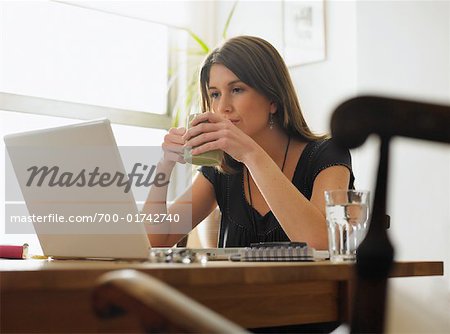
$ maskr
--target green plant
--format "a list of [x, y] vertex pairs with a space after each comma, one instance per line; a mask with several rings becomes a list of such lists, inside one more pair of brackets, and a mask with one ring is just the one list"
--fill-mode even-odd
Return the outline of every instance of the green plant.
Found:
[[[184, 94], [178, 94], [173, 108], [172, 109], [172, 126], [177, 128], [180, 124], [180, 118], [184, 115], [189, 115], [193, 110], [198, 110], [199, 106], [199, 94], [198, 79], [201, 61], [208, 55], [211, 49], [206, 42], [191, 30], [187, 28], [177, 28], [187, 32], [191, 38], [195, 41], [197, 47], [193, 50], [188, 50], [187, 53], [190, 58], [195, 57], [197, 60], [194, 65], [188, 67], [188, 72], [192, 73], [186, 87]], [[222, 38], [224, 41], [227, 37], [227, 34], [230, 23], [235, 11], [238, 1], [236, 0], [233, 5], [227, 17], [222, 33]], [[169, 81], [168, 88], [170, 91], [179, 76], [176, 70], [171, 70], [169, 74]]]

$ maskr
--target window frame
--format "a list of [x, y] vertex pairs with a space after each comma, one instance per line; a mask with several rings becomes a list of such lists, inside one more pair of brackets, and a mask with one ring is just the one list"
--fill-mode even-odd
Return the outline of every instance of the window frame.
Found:
[[44, 98], [10, 93], [4, 92], [0, 92], [0, 110], [50, 116], [85, 120], [89, 120], [99, 118], [107, 118], [113, 123], [159, 129], [168, 129], [171, 125], [172, 119], [168, 112], [162, 115], [158, 114], [139, 111], [86, 104]]

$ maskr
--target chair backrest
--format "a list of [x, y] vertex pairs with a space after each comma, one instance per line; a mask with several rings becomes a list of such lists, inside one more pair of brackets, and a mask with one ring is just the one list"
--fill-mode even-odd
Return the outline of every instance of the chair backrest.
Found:
[[101, 276], [93, 292], [93, 307], [97, 315], [102, 318], [112, 318], [118, 315], [129, 312], [136, 316], [140, 322], [145, 332], [170, 333], [234, 333], [239, 334], [248, 332], [230, 321], [163, 282], [150, 276], [134, 270], [120, 270], [107, 273]]
[[355, 333], [370, 332], [382, 333], [384, 329], [384, 312], [386, 296], [386, 282], [393, 260], [394, 250], [386, 232], [386, 208], [389, 154], [389, 145], [392, 137], [399, 136], [428, 140], [439, 142], [450, 143], [450, 106], [373, 96], [361, 96], [349, 100], [340, 105], [334, 112], [331, 122], [331, 130], [334, 140], [340, 145], [347, 148], [354, 148], [363, 144], [369, 135], [374, 134], [378, 135], [381, 141], [378, 171], [370, 227], [366, 237], [357, 250], [357, 257], [356, 270], [357, 274], [351, 319], [351, 332]]

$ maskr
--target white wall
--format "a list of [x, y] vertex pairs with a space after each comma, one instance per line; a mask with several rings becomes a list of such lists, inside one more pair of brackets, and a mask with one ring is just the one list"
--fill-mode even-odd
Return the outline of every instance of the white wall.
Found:
[[[450, 223], [450, 148], [446, 145], [402, 138], [392, 142], [389, 189], [388, 210], [391, 216], [392, 227], [389, 233], [396, 249], [396, 260], [445, 260], [444, 278], [423, 278], [395, 279], [390, 282], [391, 292], [390, 306], [393, 310], [390, 314], [388, 325], [391, 332], [450, 332], [450, 326]], [[357, 87], [359, 93], [373, 93], [450, 104], [450, 3], [445, 1], [362, 1], [357, 4]], [[367, 145], [360, 153], [361, 157], [373, 158], [376, 152], [376, 145]], [[366, 164], [361, 162], [362, 172]], [[364, 178], [369, 181], [370, 177], [366, 174]]]
[[313, 130], [320, 133], [329, 132], [329, 123], [332, 111], [344, 100], [356, 94], [357, 55], [356, 48], [356, 4], [352, 1], [327, 1], [325, 4], [326, 26], [326, 61], [289, 69], [296, 85], [302, 108], [308, 123]]

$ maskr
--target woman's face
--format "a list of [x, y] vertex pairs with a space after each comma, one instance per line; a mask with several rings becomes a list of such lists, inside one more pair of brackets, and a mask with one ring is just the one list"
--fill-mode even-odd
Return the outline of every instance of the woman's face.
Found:
[[219, 64], [213, 64], [210, 70], [210, 79], [208, 85], [209, 96], [211, 103], [212, 112], [218, 113], [225, 118], [231, 121], [244, 132], [251, 137], [257, 136], [263, 131], [269, 128], [268, 123], [269, 113], [277, 111], [275, 105], [269, 99], [241, 81], [233, 72], [223, 65]]

